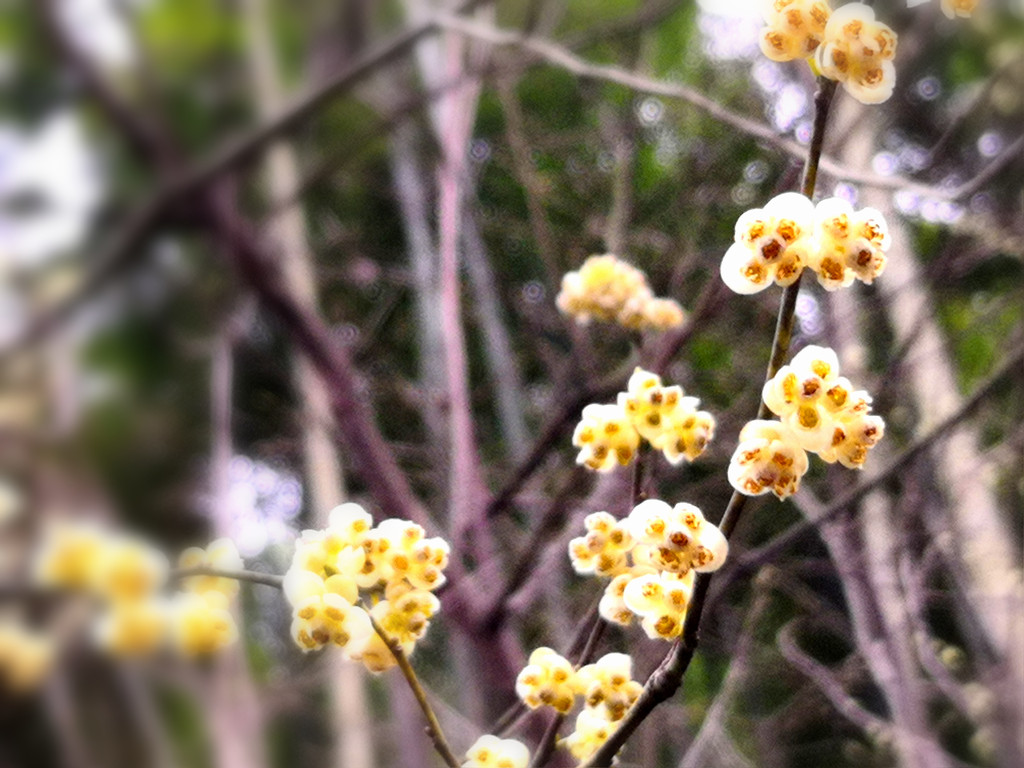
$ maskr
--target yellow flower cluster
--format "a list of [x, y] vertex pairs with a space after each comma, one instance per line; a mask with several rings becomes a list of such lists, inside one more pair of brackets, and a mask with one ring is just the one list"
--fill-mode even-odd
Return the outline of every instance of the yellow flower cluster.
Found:
[[623, 586], [622, 601], [632, 614], [640, 618], [641, 626], [650, 638], [668, 640], [680, 636], [693, 590], [694, 572], [690, 571], [682, 575], [667, 571], [638, 575]]
[[515, 686], [517, 695], [529, 708], [534, 709], [543, 706], [550, 706], [562, 714], [566, 714], [573, 708], [576, 695], [581, 693], [581, 685], [573, 665], [566, 659], [549, 647], [539, 647], [531, 653], [527, 665], [518, 675]]
[[829, 198], [818, 203], [815, 210], [816, 247], [812, 249], [808, 265], [817, 275], [819, 283], [828, 290], [849, 286], [856, 278], [869, 285], [882, 273], [886, 262], [885, 252], [889, 249], [890, 239], [886, 223], [881, 213], [872, 207], [855, 211], [849, 202], [840, 198]]
[[562, 312], [574, 316], [579, 323], [588, 323], [593, 319], [618, 323], [627, 328], [665, 330], [681, 326], [685, 319], [682, 307], [675, 300], [655, 297], [643, 272], [611, 254], [590, 256], [578, 270], [565, 274], [555, 303]]
[[692, 591], [693, 573], [715, 571], [726, 561], [728, 543], [716, 525], [706, 521], [699, 508], [683, 502], [673, 506], [652, 498], [638, 504], [624, 520], [618, 522], [606, 512], [593, 513], [585, 519], [586, 535], [573, 539], [569, 545], [570, 560], [577, 573], [611, 577], [599, 605], [599, 613], [608, 621], [628, 626], [636, 616], [650, 638], [672, 639], [680, 634]]
[[617, 465], [626, 466], [632, 461], [640, 444], [640, 437], [623, 407], [618, 404], [592, 404], [584, 407], [581, 418], [573, 434], [573, 445], [580, 448], [576, 461], [592, 470], [604, 472], [610, 471]]
[[760, 495], [771, 491], [782, 500], [797, 491], [801, 477], [807, 472], [809, 464], [806, 452], [797, 445], [796, 438], [785, 424], [770, 420], [754, 420], [747, 423], [740, 432], [739, 443], [728, 468], [728, 478], [734, 488], [746, 495]]
[[577, 673], [584, 700], [584, 707], [576, 717], [574, 731], [560, 742], [577, 760], [586, 760], [605, 742], [614, 730], [617, 722], [621, 720], [640, 695], [643, 687], [639, 682], [632, 679], [632, 659], [626, 653], [609, 653], [596, 662], [582, 667]]
[[[170, 640], [181, 654], [191, 656], [211, 654], [237, 640], [237, 629], [228, 603], [238, 589], [234, 580], [197, 576], [185, 579], [183, 590], [168, 600], [161, 592], [168, 579], [169, 565], [164, 555], [142, 538], [110, 531], [89, 522], [63, 522], [54, 524], [48, 531], [34, 560], [34, 579], [41, 585], [87, 592], [100, 600], [101, 610], [92, 634], [99, 645], [115, 655], [140, 656], [157, 652]], [[189, 568], [204, 565], [221, 568], [238, 568], [242, 563], [231, 540], [223, 539], [212, 543], [207, 551], [196, 548], [183, 552], [183, 560]]]
[[941, 0], [941, 6], [942, 12], [950, 19], [958, 16], [966, 18], [971, 16], [978, 4], [978, 0]]
[[[243, 562], [233, 541], [222, 537], [210, 543], [207, 548], [191, 547], [183, 550], [178, 559], [178, 567], [184, 571], [203, 568], [220, 571], [237, 571], [243, 569]], [[182, 583], [184, 589], [190, 592], [201, 594], [209, 592], [218, 592], [229, 598], [236, 596], [239, 590], [239, 583], [236, 579], [212, 575], [196, 575], [183, 578]]]
[[[373, 528], [371, 516], [358, 504], [346, 503], [331, 511], [326, 530], [305, 532], [297, 542], [292, 564], [284, 579], [285, 594], [293, 608], [292, 638], [306, 652], [331, 644], [342, 648], [347, 658], [360, 661], [370, 670], [377, 673], [397, 663], [389, 647], [373, 629], [370, 616], [409, 654], [426, 632], [430, 620], [439, 609], [439, 600], [431, 593], [445, 582], [443, 571], [449, 559], [449, 545], [441, 538], [427, 538], [422, 527], [406, 520], [388, 519]], [[360, 590], [371, 592], [374, 603], [369, 614], [360, 604]]]
[[697, 398], [684, 396], [681, 386], [664, 386], [659, 376], [637, 367], [627, 385], [627, 392], [618, 394], [618, 404], [624, 408], [637, 432], [657, 450], [662, 451], [668, 461], [675, 466], [685, 460], [692, 461], [702, 454], [714, 434], [715, 422], [710, 413], [697, 410], [700, 402]]
[[[890, 27], [876, 20], [873, 9], [862, 2], [846, 3], [833, 13], [825, 0], [767, 0], [762, 12], [766, 27], [761, 31], [760, 46], [763, 53], [774, 61], [787, 61], [814, 58], [814, 65], [821, 74], [842, 84], [849, 94], [866, 105], [885, 102], [891, 95], [895, 84], [895, 70], [892, 61], [895, 55], [897, 36]], [[943, 12], [950, 17], [956, 15], [969, 16], [978, 0], [942, 0]], [[909, 0], [911, 5], [924, 0]]]
[[890, 98], [895, 84], [895, 68], [892, 62], [896, 52], [897, 37], [891, 28], [875, 19], [874, 9], [863, 3], [849, 3], [836, 10], [829, 19], [824, 31], [824, 39], [815, 52], [816, 64], [823, 75], [841, 83], [850, 95], [865, 104], [878, 104]]
[[798, 193], [789, 192], [775, 197], [761, 209], [752, 209], [741, 215], [735, 226], [734, 243], [726, 252], [721, 265], [721, 276], [726, 285], [736, 293], [749, 294], [759, 292], [773, 283], [786, 287], [797, 280], [808, 261], [813, 242], [814, 206], [808, 198]]
[[526, 768], [529, 761], [529, 752], [525, 745], [515, 739], [502, 739], [493, 735], [483, 735], [468, 749], [465, 761], [461, 768]]
[[715, 421], [709, 412], [697, 410], [700, 400], [685, 396], [680, 386], [664, 386], [659, 376], [637, 367], [629, 380], [626, 392], [619, 393], [616, 404], [587, 404], [573, 436], [573, 444], [581, 449], [576, 462], [596, 471], [609, 471], [617, 465], [628, 465], [638, 450], [641, 438], [645, 439], [674, 465], [686, 460], [694, 460], [703, 452], [714, 433]]
[[575, 670], [569, 661], [550, 648], [542, 647], [531, 652], [528, 664], [517, 677], [516, 691], [521, 700], [532, 709], [549, 705], [564, 716], [574, 708], [577, 696], [581, 696], [584, 705], [577, 717], [575, 731], [560, 742], [578, 759], [586, 759], [605, 741], [614, 729], [614, 724], [623, 718], [642, 690], [642, 684], [632, 679], [632, 660], [628, 655], [620, 653], [607, 654], [595, 662]]
[[762, 52], [770, 59], [780, 62], [805, 59], [811, 56], [821, 43], [824, 36], [825, 27], [831, 11], [827, 3], [820, 0], [771, 0], [764, 5], [762, 12], [767, 26], [761, 31], [759, 41]]
[[643, 686], [632, 678], [632, 660], [629, 655], [621, 653], [608, 653], [594, 663], [581, 667], [577, 674], [586, 709], [600, 713], [611, 723], [622, 719], [641, 693]]
[[886, 262], [885, 252], [890, 244], [886, 223], [881, 213], [871, 207], [855, 211], [850, 203], [839, 198], [830, 198], [813, 205], [809, 199], [798, 193], [783, 193], [770, 201], [764, 208], [747, 211], [737, 221], [733, 244], [727, 251], [721, 264], [721, 277], [730, 289], [741, 294], [757, 293], [774, 283], [783, 287], [792, 284], [807, 266], [816, 273], [820, 284], [829, 291], [847, 286], [857, 279], [869, 284], [882, 273]]
[[32, 630], [20, 623], [6, 618], [0, 620], [0, 691], [8, 691], [18, 693], [31, 691], [38, 687], [50, 671], [54, 656], [53, 641], [46, 635]]
[[629, 554], [633, 547], [632, 537], [625, 522], [616, 520], [612, 515], [606, 512], [596, 512], [587, 516], [584, 521], [586, 532], [585, 536], [573, 538], [569, 544], [569, 554], [574, 570], [581, 574], [591, 574], [611, 578], [629, 570]]
[[780, 421], [752, 421], [740, 433], [740, 443], [732, 458], [728, 472], [730, 481], [737, 490], [748, 495], [757, 495], [771, 491], [783, 499], [797, 490], [800, 478], [808, 469], [807, 451], [816, 453], [828, 463], [839, 462], [849, 468], [862, 468], [869, 450], [883, 437], [885, 424], [882, 418], [870, 412], [871, 397], [865, 391], [855, 391], [849, 380], [840, 376], [837, 356], [832, 349], [812, 345], [803, 349], [764, 386], [762, 396], [769, 409], [780, 417]]

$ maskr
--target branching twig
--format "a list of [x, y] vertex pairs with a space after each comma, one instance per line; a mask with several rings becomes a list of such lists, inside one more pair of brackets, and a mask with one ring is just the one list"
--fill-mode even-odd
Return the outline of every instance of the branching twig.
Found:
[[781, 628], [777, 636], [778, 647], [783, 657], [798, 670], [810, 679], [841, 715], [868, 734], [876, 734], [888, 732], [891, 727], [889, 723], [868, 711], [852, 698], [828, 668], [803, 651], [793, 636], [793, 621]]
[[[592, 64], [552, 42], [512, 31], [500, 29], [452, 15], [440, 16], [442, 26], [497, 45], [515, 46], [546, 62], [562, 68], [581, 78], [617, 83], [638, 92], [682, 100], [702, 110], [720, 122], [742, 133], [764, 142], [794, 158], [803, 158], [807, 150], [800, 143], [781, 135], [768, 125], [731, 111], [708, 96], [686, 85], [651, 79], [615, 66]], [[835, 178], [883, 189], [907, 190], [939, 200], [958, 200], [969, 196], [1022, 152], [1024, 144], [1016, 142], [972, 179], [959, 186], [948, 189], [921, 183], [900, 175], [882, 176], [875, 173], [847, 167], [832, 157], [821, 157], [821, 168]]]
[[453, 752], [445, 737], [439, 722], [427, 699], [426, 694], [401, 646], [397, 641], [390, 637], [373, 616], [368, 606], [364, 606], [373, 628], [392, 653], [416, 700], [427, 722], [426, 732], [433, 744], [435, 749], [450, 768], [460, 768], [461, 763]]
[[189, 568], [175, 570], [171, 575], [171, 580], [176, 581], [195, 576], [206, 576], [224, 578], [268, 586], [281, 590], [283, 586], [283, 576], [248, 570], [240, 570], [222, 569], [205, 566], [197, 566]]

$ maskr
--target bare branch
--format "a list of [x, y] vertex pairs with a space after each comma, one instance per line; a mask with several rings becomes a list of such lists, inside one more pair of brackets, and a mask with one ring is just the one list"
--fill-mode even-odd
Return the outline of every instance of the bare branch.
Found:
[[437, 717], [429, 703], [425, 692], [400, 644], [389, 636], [373, 616], [368, 606], [363, 606], [374, 630], [380, 638], [387, 645], [394, 657], [427, 722], [426, 731], [439, 755], [450, 768], [460, 768], [461, 763], [453, 752], [445, 737]]
[[812, 681], [815, 685], [833, 705], [837, 711], [853, 724], [870, 734], [887, 733], [890, 729], [890, 724], [865, 709], [848, 694], [841, 683], [826, 666], [814, 659], [800, 648], [793, 635], [793, 621], [781, 628], [777, 636], [778, 647], [784, 658]]
[[[682, 100], [700, 109], [724, 124], [765, 143], [794, 158], [803, 158], [808, 150], [798, 142], [781, 135], [765, 124], [732, 111], [706, 95], [686, 85], [647, 78], [615, 66], [592, 64], [554, 43], [517, 32], [499, 29], [452, 15], [442, 15], [437, 18], [442, 26], [497, 45], [517, 47], [548, 63], [558, 66], [582, 78], [617, 83], [639, 92]], [[973, 194], [999, 172], [1024, 149], [1024, 145], [1018, 140], [972, 179], [961, 185], [948, 189], [921, 183], [900, 175], [885, 176], [845, 166], [833, 157], [821, 157], [820, 168], [835, 178], [882, 189], [907, 190], [940, 200], [958, 200]]]

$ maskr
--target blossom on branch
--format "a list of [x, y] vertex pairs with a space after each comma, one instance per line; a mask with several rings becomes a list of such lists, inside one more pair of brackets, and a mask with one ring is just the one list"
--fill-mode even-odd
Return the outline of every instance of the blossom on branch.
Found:
[[785, 193], [772, 199], [764, 208], [747, 211], [738, 218], [735, 230], [735, 243], [727, 250], [720, 267], [722, 279], [734, 292], [749, 295], [763, 290], [773, 283], [783, 286], [792, 285], [806, 267], [814, 271], [821, 285], [829, 291], [848, 286], [858, 279], [869, 284], [883, 272], [891, 240], [883, 214], [875, 209], [867, 207], [856, 212], [850, 203], [840, 198], [827, 198], [816, 205], [799, 193]]
[[819, 283], [829, 291], [848, 286], [857, 278], [868, 285], [883, 272], [886, 262], [886, 254], [891, 241], [883, 215], [874, 208], [866, 208], [856, 211], [849, 202], [840, 198], [829, 198], [818, 203], [815, 209], [815, 226], [816, 246], [813, 250], [808, 265], [816, 272]]
[[46, 634], [30, 628], [5, 616], [0, 619], [0, 692], [24, 693], [37, 689], [52, 669], [55, 653], [54, 643], [51, 637]]
[[[226, 571], [235, 571], [243, 569], [243, 562], [236, 545], [231, 539], [221, 538], [210, 543], [206, 548], [196, 547], [187, 548], [179, 555], [178, 567], [182, 569], [205, 568]], [[206, 575], [196, 575], [183, 579], [182, 584], [185, 590], [198, 594], [203, 594], [210, 591], [220, 592], [230, 598], [238, 594], [239, 582], [235, 579], [225, 577]]]
[[636, 454], [642, 438], [646, 440], [674, 465], [693, 460], [702, 454], [714, 434], [715, 420], [709, 412], [698, 410], [700, 399], [685, 396], [682, 387], [663, 385], [661, 377], [637, 366], [628, 383], [626, 392], [620, 392], [614, 404], [589, 404], [583, 409], [582, 418], [573, 435], [573, 444], [581, 449], [576, 462], [596, 471], [609, 471], [618, 465], [627, 466]]
[[838, 358], [832, 349], [812, 345], [805, 348], [764, 385], [762, 395], [764, 402], [781, 421], [757, 420], [749, 422], [740, 433], [738, 446], [731, 460], [728, 471], [729, 480], [735, 489], [747, 495], [759, 495], [771, 491], [782, 500], [795, 492], [809, 465], [807, 452], [817, 453], [827, 463], [839, 462], [849, 468], [862, 468], [869, 450], [883, 437], [885, 424], [882, 418], [870, 413], [871, 398], [866, 392], [855, 390], [849, 380], [840, 376]]
[[525, 745], [515, 739], [502, 739], [493, 735], [483, 735], [467, 750], [466, 761], [462, 763], [462, 768], [526, 768], [529, 761], [529, 752]]
[[576, 695], [582, 692], [581, 683], [571, 663], [549, 647], [539, 647], [531, 653], [527, 664], [517, 677], [515, 687], [517, 695], [529, 708], [534, 709], [543, 706], [550, 706], [562, 714], [567, 714], [573, 707]]
[[815, 52], [816, 64], [823, 75], [839, 82], [850, 95], [865, 104], [877, 104], [885, 101], [892, 95], [896, 75], [893, 63], [897, 44], [897, 36], [890, 27], [876, 20], [874, 9], [863, 3], [849, 3], [836, 10], [826, 24], [822, 43]]
[[671, 299], [655, 297], [643, 272], [611, 254], [590, 256], [577, 271], [570, 271], [564, 275], [556, 303], [559, 310], [574, 317], [582, 325], [594, 319], [607, 322], [614, 322], [631, 329], [640, 330], [649, 328], [662, 331], [681, 326], [685, 319], [685, 314], [679, 303]]
[[[941, 0], [940, 6], [943, 13], [947, 18], [952, 19], [956, 17], [961, 17], [966, 18], [970, 17], [979, 4], [979, 0]], [[912, 7], [919, 6], [931, 0], [907, 0], [907, 6]]]
[[800, 447], [820, 455], [828, 462], [840, 460], [847, 466], [862, 466], [869, 448], [881, 438], [884, 428], [881, 418], [869, 415], [871, 399], [865, 391], [855, 391], [848, 379], [839, 376], [839, 365], [835, 351], [811, 344], [799, 352], [788, 365], [782, 367], [763, 387], [763, 401], [790, 429]]
[[185, 656], [205, 656], [213, 654], [237, 641], [238, 630], [230, 609], [230, 598], [222, 591], [210, 590], [201, 594], [190, 592], [178, 592], [171, 602], [171, 637], [176, 648]]
[[599, 604], [599, 615], [609, 622], [627, 626], [637, 617], [650, 638], [671, 639], [680, 635], [689, 603], [695, 573], [714, 571], [721, 567], [728, 555], [728, 543], [719, 528], [705, 519], [700, 510], [691, 504], [679, 503], [674, 506], [658, 499], [649, 499], [638, 504], [624, 520], [618, 521], [606, 512], [591, 514], [585, 519], [586, 535], [572, 540], [569, 546], [570, 558], [577, 573], [611, 577]]
[[[332, 510], [325, 530], [305, 530], [297, 541], [292, 563], [284, 579], [284, 591], [293, 609], [292, 636], [297, 645], [306, 652], [332, 645], [342, 648], [346, 658], [362, 662], [370, 672], [380, 672], [398, 663], [387, 641], [395, 643], [406, 654], [411, 654], [418, 640], [422, 639], [441, 604], [431, 592], [442, 585], [451, 547], [440, 537], [428, 537], [422, 526], [407, 520], [388, 518], [373, 528], [371, 515], [355, 503], [345, 503]], [[381, 627], [388, 641], [375, 632], [370, 617]], [[360, 602], [364, 596], [372, 601], [369, 615]]]
[[714, 434], [715, 420], [709, 412], [698, 410], [700, 399], [693, 397], [686, 397], [680, 385], [664, 386], [659, 376], [637, 367], [629, 380], [626, 392], [618, 394], [618, 403], [625, 409], [638, 433], [657, 450], [661, 451], [669, 462], [676, 466], [685, 460], [692, 461], [702, 454]]
[[766, 26], [759, 35], [759, 41], [762, 52], [770, 59], [781, 62], [795, 60], [806, 59], [811, 56], [821, 43], [824, 36], [825, 27], [831, 12], [829, 5], [821, 0], [766, 0], [763, 6], [762, 13]]
[[582, 410], [582, 417], [573, 434], [573, 445], [580, 448], [576, 461], [592, 470], [603, 472], [611, 471], [617, 465], [625, 466], [631, 462], [640, 444], [640, 436], [637, 432], [624, 408], [618, 404], [589, 404]]
[[728, 469], [728, 478], [734, 488], [745, 495], [759, 495], [770, 492], [783, 499], [796, 492], [800, 480], [809, 467], [808, 457], [789, 428], [781, 422], [766, 420], [754, 420], [745, 425], [739, 434], [739, 444], [731, 459]]
[[726, 252], [720, 267], [721, 276], [726, 285], [736, 293], [751, 294], [759, 292], [774, 283], [781, 286], [788, 286], [797, 280], [808, 262], [813, 243], [814, 206], [808, 198], [798, 193], [789, 192], [777, 196], [761, 209], [753, 209], [741, 215], [735, 226], [734, 243]]

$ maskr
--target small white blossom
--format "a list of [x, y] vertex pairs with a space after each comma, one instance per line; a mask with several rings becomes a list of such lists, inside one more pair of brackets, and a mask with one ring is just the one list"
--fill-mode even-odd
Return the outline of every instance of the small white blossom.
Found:
[[746, 495], [760, 495], [770, 491], [782, 500], [798, 490], [800, 480], [809, 467], [808, 457], [789, 427], [779, 421], [755, 420], [746, 424], [739, 434], [739, 444], [731, 459], [728, 471], [729, 481], [735, 489]]
[[808, 261], [813, 242], [814, 207], [809, 199], [799, 193], [784, 193], [772, 199], [761, 209], [750, 210], [741, 215], [735, 227], [734, 244], [727, 250], [720, 267], [721, 276], [726, 285], [736, 293], [749, 294], [760, 292], [773, 283], [786, 287], [796, 281]]
[[892, 60], [895, 56], [897, 37], [891, 28], [875, 19], [874, 9], [862, 3], [850, 3], [842, 6], [833, 13], [826, 24], [823, 41], [815, 53], [817, 66], [823, 75], [841, 83], [850, 95], [865, 104], [877, 104], [885, 101], [892, 95], [896, 74]]

